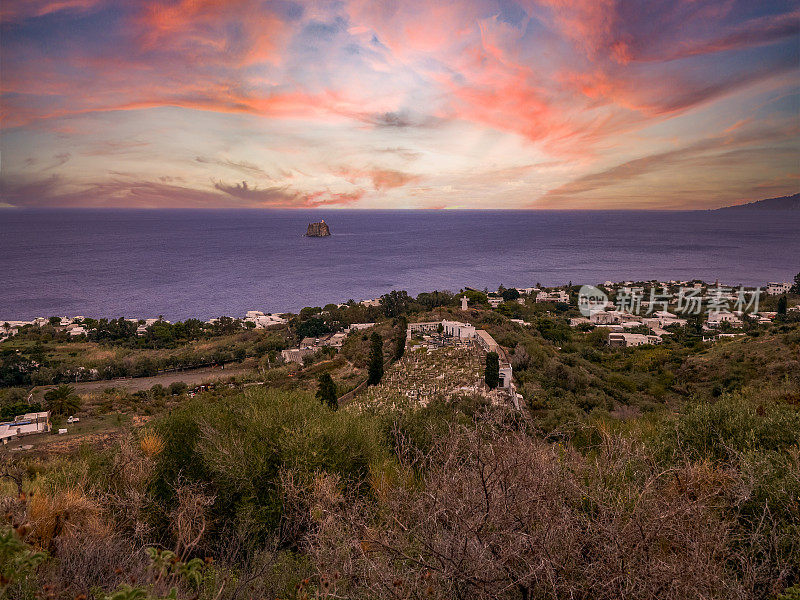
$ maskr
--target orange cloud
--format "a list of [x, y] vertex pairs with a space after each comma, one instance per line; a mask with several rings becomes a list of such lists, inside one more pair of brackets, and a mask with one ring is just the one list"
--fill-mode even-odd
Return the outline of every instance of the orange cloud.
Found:
[[342, 177], [351, 183], [354, 183], [361, 179], [369, 179], [372, 183], [374, 190], [385, 190], [400, 187], [420, 179], [418, 175], [412, 174], [390, 169], [373, 167], [373, 168], [362, 169], [344, 168], [337, 171], [336, 174]]
[[280, 49], [285, 45], [290, 29], [279, 17], [268, 10], [268, 5], [252, 0], [181, 0], [174, 4], [152, 3], [144, 6], [139, 19], [142, 30], [141, 40], [144, 48], [177, 52], [185, 57], [228, 64], [233, 60], [244, 66], [264, 61], [277, 61], [280, 57]]

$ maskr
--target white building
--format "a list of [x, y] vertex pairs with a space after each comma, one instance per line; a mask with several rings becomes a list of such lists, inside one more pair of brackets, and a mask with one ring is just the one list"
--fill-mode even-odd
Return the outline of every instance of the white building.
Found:
[[610, 333], [608, 339], [608, 345], [612, 347], [635, 347], [643, 345], [656, 345], [661, 343], [661, 338], [654, 335], [650, 335], [627, 333]]
[[733, 327], [739, 327], [743, 324], [742, 320], [731, 312], [723, 311], [718, 312], [709, 313], [707, 324], [710, 327], [719, 327], [721, 324], [726, 323]]
[[792, 286], [792, 284], [788, 282], [769, 282], [765, 290], [768, 295], [780, 295], [785, 294], [789, 292]]
[[15, 417], [14, 421], [8, 422], [0, 423], [0, 442], [6, 445], [9, 441], [19, 437], [32, 434], [49, 432], [51, 428], [50, 419], [50, 411], [29, 413]]
[[687, 322], [686, 319], [679, 318], [672, 313], [665, 311], [654, 311], [651, 316], [642, 319], [642, 323], [647, 326], [653, 328], [662, 328], [674, 325], [685, 326]]
[[488, 302], [492, 308], [496, 308], [500, 305], [499, 304], [503, 302], [503, 298], [498, 296], [488, 296], [487, 298]]
[[374, 299], [361, 301], [360, 304], [366, 307], [377, 307], [381, 306], [381, 302], [380, 298], [376, 298]]
[[597, 325], [619, 324], [625, 319], [631, 317], [631, 315], [617, 311], [598, 311], [591, 314], [589, 318], [590, 322]]
[[338, 332], [331, 335], [325, 341], [322, 345], [333, 347], [339, 349], [342, 347], [345, 340], [348, 334], [344, 332]]
[[624, 331], [624, 327], [620, 324], [600, 324], [595, 326], [598, 328], [604, 328], [611, 332], [619, 333]]
[[293, 362], [303, 364], [303, 357], [314, 354], [318, 349], [311, 347], [313, 348], [302, 348], [282, 350], [281, 353], [282, 358], [287, 362]]
[[475, 339], [478, 345], [487, 352], [495, 352], [499, 354], [501, 353], [501, 348], [489, 333], [484, 330], [476, 330], [476, 335]]
[[266, 328], [273, 325], [286, 324], [288, 320], [278, 315], [268, 313], [264, 313], [260, 311], [247, 311], [244, 321], [247, 323], [253, 323], [257, 329]]
[[590, 319], [586, 317], [577, 317], [569, 319], [569, 323], [571, 327], [578, 327], [578, 326], [591, 323]]
[[474, 338], [476, 334], [476, 328], [471, 324], [445, 320], [442, 321], [443, 333], [452, 337], [463, 339], [470, 339]]
[[540, 291], [537, 295], [535, 300], [537, 303], [542, 302], [569, 303], [569, 296], [566, 291], [560, 290], [556, 290], [558, 291], [548, 292]]
[[513, 379], [512, 368], [509, 363], [501, 363], [499, 370], [499, 380], [500, 378], [499, 386], [503, 388], [510, 388], [512, 384]]
[[409, 323], [407, 330], [407, 339], [411, 339], [414, 334], [423, 334], [436, 332], [442, 323], [438, 321], [434, 321], [432, 322], [425, 322]]

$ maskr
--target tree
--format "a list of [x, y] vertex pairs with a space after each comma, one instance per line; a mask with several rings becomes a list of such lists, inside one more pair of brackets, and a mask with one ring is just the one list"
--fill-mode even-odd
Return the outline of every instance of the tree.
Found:
[[398, 321], [398, 331], [395, 343], [395, 348], [394, 359], [399, 360], [404, 354], [406, 342], [406, 332], [408, 325], [407, 321], [405, 317], [401, 317]]
[[800, 273], [798, 273], [794, 278], [794, 284], [790, 290], [791, 293], [796, 294], [800, 294]]
[[785, 316], [787, 313], [787, 299], [786, 295], [782, 295], [778, 301], [777, 308], [777, 315]]
[[188, 390], [188, 385], [184, 382], [180, 381], [176, 381], [169, 385], [169, 393], [172, 395], [180, 395], [184, 393]]
[[371, 336], [371, 347], [368, 365], [368, 385], [377, 385], [380, 381], [383, 375], [383, 342], [382, 338], [377, 332], [373, 332]]
[[412, 300], [404, 290], [400, 291], [394, 290], [389, 293], [381, 296], [381, 304], [385, 316], [392, 318], [408, 312]]
[[335, 382], [329, 373], [325, 372], [319, 375], [318, 380], [318, 388], [316, 393], [316, 397], [322, 404], [326, 405], [333, 410], [337, 410], [338, 406], [337, 399], [337, 391]]
[[296, 331], [297, 337], [301, 339], [307, 337], [317, 337], [332, 332], [333, 328], [323, 318], [317, 317], [312, 317], [304, 321], [303, 321], [296, 325]]
[[687, 317], [687, 323], [686, 328], [692, 333], [698, 335], [702, 334], [703, 322], [703, 318], [702, 314], [692, 314]]
[[499, 384], [499, 355], [495, 352], [490, 352], [486, 355], [485, 378], [485, 384], [491, 389], [496, 388]]
[[456, 305], [456, 298], [450, 291], [441, 291], [435, 290], [434, 292], [426, 293], [421, 293], [416, 297], [416, 302], [427, 310], [431, 310], [437, 307], [441, 306]]
[[44, 397], [48, 408], [54, 415], [62, 415], [73, 414], [81, 407], [81, 400], [79, 396], [74, 393], [74, 387], [67, 385], [61, 385], [47, 392]]
[[518, 299], [520, 296], [519, 291], [515, 288], [508, 288], [503, 291], [501, 295], [504, 301], [510, 301]]
[[469, 306], [485, 306], [488, 302], [487, 298], [487, 294], [481, 292], [470, 288], [464, 288], [463, 294], [468, 298]]

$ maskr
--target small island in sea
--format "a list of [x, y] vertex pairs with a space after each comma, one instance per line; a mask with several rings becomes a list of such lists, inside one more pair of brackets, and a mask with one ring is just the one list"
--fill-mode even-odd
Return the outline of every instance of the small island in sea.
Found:
[[307, 228], [306, 237], [326, 237], [331, 235], [330, 229], [323, 219], [320, 222], [310, 223]]

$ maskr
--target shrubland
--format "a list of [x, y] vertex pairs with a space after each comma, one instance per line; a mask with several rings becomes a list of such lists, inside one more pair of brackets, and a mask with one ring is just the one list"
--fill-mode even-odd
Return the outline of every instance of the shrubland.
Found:
[[[504, 302], [497, 311], [485, 308], [486, 294], [471, 290], [475, 308], [461, 313], [452, 294], [437, 292], [415, 298], [396, 292], [380, 308], [354, 305], [304, 309], [287, 332], [242, 331], [196, 342], [195, 348], [249, 347], [260, 365], [258, 374], [205, 389], [160, 385], [133, 393], [112, 387], [82, 399], [81, 414], [146, 415], [136, 427], [120, 419], [112, 441], [59, 453], [0, 453], [0, 589], [9, 598], [144, 600], [154, 598], [233, 600], [248, 598], [676, 599], [697, 598], [788, 600], [800, 596], [800, 325], [789, 321], [749, 328], [745, 336], [708, 344], [690, 328], [679, 329], [661, 346], [609, 349], [602, 331], [569, 328], [569, 307]], [[404, 320], [465, 319], [490, 332], [508, 353], [524, 403], [519, 411], [462, 392], [388, 409], [359, 402], [337, 406], [315, 398], [318, 382], [331, 378], [340, 394], [366, 379], [372, 332], [381, 336], [383, 358], [390, 362]], [[376, 321], [376, 328], [350, 333], [339, 353], [323, 352], [305, 365], [284, 365], [268, 356], [307, 328]], [[0, 389], [0, 407], [10, 414], [27, 405], [27, 386]], [[383, 386], [411, 382], [416, 349], [400, 358], [405, 369], [387, 370]], [[180, 348], [137, 349], [96, 342], [75, 342], [95, 352], [180, 352]]]
[[[678, 412], [660, 411], [638, 419], [620, 420], [597, 414], [581, 421], [555, 443], [527, 416], [465, 399], [401, 414], [329, 409], [308, 393], [257, 388], [214, 399], [198, 396], [142, 429], [132, 430], [103, 452], [85, 450], [68, 459], [3, 459], [3, 552], [40, 556], [30, 568], [20, 559], [20, 576], [11, 579], [8, 590], [14, 598], [35, 598], [44, 585], [56, 598], [102, 597], [128, 585], [154, 597], [167, 594], [166, 579], [180, 597], [484, 598], [774, 598], [800, 582], [800, 419], [796, 406], [780, 400], [769, 390], [726, 393], [715, 399], [689, 401]], [[184, 566], [193, 561], [199, 575], [190, 581], [175, 573], [154, 579], [154, 549], [159, 549]]]

